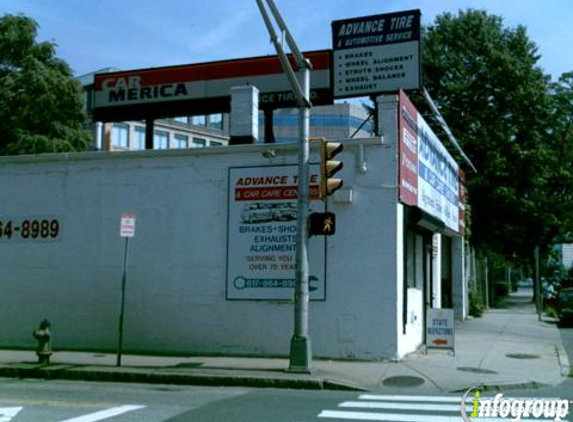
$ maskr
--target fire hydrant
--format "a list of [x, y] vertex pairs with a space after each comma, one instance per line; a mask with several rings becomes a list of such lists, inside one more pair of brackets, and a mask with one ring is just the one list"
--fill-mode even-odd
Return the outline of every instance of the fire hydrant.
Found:
[[48, 320], [44, 319], [40, 324], [38, 329], [34, 330], [33, 334], [34, 338], [38, 341], [37, 353], [39, 360], [39, 364], [48, 364], [50, 357], [52, 353], [51, 344], [51, 333], [50, 329], [51, 325]]

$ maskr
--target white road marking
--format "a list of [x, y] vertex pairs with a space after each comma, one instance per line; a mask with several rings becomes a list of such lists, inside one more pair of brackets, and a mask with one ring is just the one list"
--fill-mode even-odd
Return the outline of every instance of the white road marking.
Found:
[[[321, 418], [344, 420], [376, 421], [391, 422], [463, 422], [460, 412], [461, 402], [461, 397], [417, 396], [385, 395], [363, 394], [358, 397], [360, 401], [344, 401], [337, 406], [346, 410], [324, 410], [317, 416]], [[400, 412], [422, 412], [420, 413], [390, 413], [355, 411], [347, 410], [351, 408], [364, 409], [396, 410]], [[477, 422], [506, 422], [510, 419], [495, 417], [471, 418]], [[454, 416], [450, 415], [422, 414], [427, 412], [458, 413]], [[536, 422], [554, 422], [554, 419], [536, 419]], [[466, 400], [467, 409], [472, 410], [473, 406], [467, 406], [474, 400], [469, 398]]]
[[8, 422], [12, 420], [22, 409], [22, 407], [9, 407], [7, 408], [0, 408], [0, 422]]
[[117, 407], [108, 409], [100, 411], [90, 414], [61, 421], [59, 422], [94, 422], [113, 417], [122, 414], [146, 407], [139, 405], [124, 405]]
[[[389, 414], [360, 412], [340, 411], [324, 410], [317, 416], [323, 418], [327, 418], [351, 420], [374, 421], [397, 422], [463, 422], [462, 416], [444, 416], [417, 414]], [[478, 422], [508, 422], [509, 419], [505, 418], [498, 418], [485, 417], [481, 418], [472, 418], [473, 421]], [[554, 422], [554, 419], [535, 419], [536, 422]]]
[[388, 414], [361, 412], [339, 411], [326, 410], [320, 413], [317, 417], [324, 418], [328, 418], [352, 420], [377, 421], [398, 422], [463, 422], [461, 416], [437, 416], [418, 414]]
[[[451, 397], [429, 396], [416, 396], [394, 395], [381, 395], [363, 394], [359, 396], [359, 399], [364, 400], [373, 400], [390, 401], [413, 402], [431, 402], [454, 403], [461, 403], [461, 397]], [[473, 398], [469, 397], [466, 399], [466, 403], [473, 401]]]
[[[348, 401], [339, 404], [339, 407], [348, 408], [386, 409], [399, 410], [422, 411], [449, 412], [460, 412], [461, 403], [457, 404], [423, 403], [397, 402], [393, 403], [394, 402], [354, 401]], [[466, 409], [471, 412], [473, 408], [472, 406], [466, 406]]]

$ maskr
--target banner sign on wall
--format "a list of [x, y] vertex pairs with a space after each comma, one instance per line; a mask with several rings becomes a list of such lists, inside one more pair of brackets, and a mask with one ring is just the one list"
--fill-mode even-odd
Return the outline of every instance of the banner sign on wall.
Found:
[[399, 171], [400, 183], [399, 196], [402, 203], [417, 207], [443, 222], [450, 229], [457, 232], [463, 232], [463, 223], [459, 223], [462, 215], [463, 199], [460, 195], [461, 190], [460, 181], [460, 170], [458, 165], [423, 118], [417, 111], [404, 92], [400, 90], [399, 112], [399, 142], [400, 156]]
[[399, 170], [400, 184], [399, 195], [402, 203], [412, 206], [418, 206], [418, 135], [417, 110], [404, 93], [400, 90], [399, 112], [399, 149], [400, 153], [399, 160]]
[[400, 12], [342, 20], [332, 22], [334, 97], [341, 98], [369, 95], [374, 93], [393, 92], [399, 89], [418, 89], [420, 85], [420, 10], [409, 10]]
[[[294, 296], [296, 249], [298, 181], [298, 165], [286, 165], [285, 166], [233, 168], [229, 168], [229, 198], [227, 276], [227, 299], [276, 300], [292, 300]], [[309, 238], [309, 282], [310, 298], [314, 300], [325, 300], [325, 239], [321, 236]], [[310, 165], [310, 196], [318, 198], [320, 182], [320, 169], [318, 165]], [[310, 212], [324, 212], [324, 204], [320, 201], [313, 201]]]

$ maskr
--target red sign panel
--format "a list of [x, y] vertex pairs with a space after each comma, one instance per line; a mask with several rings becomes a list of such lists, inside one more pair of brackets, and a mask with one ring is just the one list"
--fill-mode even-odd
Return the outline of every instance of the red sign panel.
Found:
[[403, 91], [400, 91], [399, 112], [399, 150], [400, 155], [399, 160], [400, 201], [405, 204], [412, 206], [418, 206], [418, 123], [418, 114], [416, 109]]

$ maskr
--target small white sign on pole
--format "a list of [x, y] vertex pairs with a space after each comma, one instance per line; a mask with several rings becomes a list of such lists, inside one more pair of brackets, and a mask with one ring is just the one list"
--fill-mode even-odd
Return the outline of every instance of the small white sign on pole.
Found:
[[431, 348], [450, 349], [454, 350], [454, 313], [453, 309], [445, 309], [427, 308], [426, 327], [426, 347]]
[[120, 237], [134, 237], [135, 231], [135, 214], [129, 213], [125, 213], [121, 215], [120, 232]]

